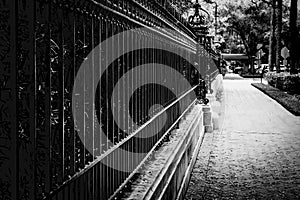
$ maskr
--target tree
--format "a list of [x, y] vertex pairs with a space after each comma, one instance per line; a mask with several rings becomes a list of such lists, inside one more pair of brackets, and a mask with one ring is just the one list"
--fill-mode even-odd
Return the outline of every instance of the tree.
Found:
[[242, 1], [238, 3], [236, 2], [228, 1], [221, 7], [220, 12], [220, 19], [223, 23], [223, 28], [225, 28], [229, 33], [232, 28], [237, 33], [238, 33], [244, 45], [247, 54], [250, 60], [256, 55], [257, 51], [257, 44], [260, 43], [267, 44], [265, 37], [269, 30], [269, 26], [270, 16], [268, 7], [269, 6], [262, 2]]
[[282, 41], [281, 33], [282, 31], [282, 0], [277, 0], [276, 9], [275, 7], [276, 17], [276, 27], [275, 31], [276, 43], [276, 61], [275, 59], [276, 65], [276, 70], [279, 74], [280, 70], [280, 61], [281, 57]]
[[297, 56], [297, 42], [296, 44], [297, 38], [297, 11], [298, 13], [297, 6], [297, 0], [291, 0], [290, 9], [290, 41], [294, 41], [295, 42], [291, 42], [290, 50], [291, 62], [291, 67], [290, 72], [291, 74], [295, 74], [297, 71], [296, 72]]
[[187, 18], [188, 10], [192, 7], [192, 3], [193, 4], [191, 0], [181, 0], [179, 1], [171, 1], [171, 5], [181, 14], [186, 18]]
[[[275, 66], [277, 71], [280, 71], [280, 66], [282, 43], [283, 41], [286, 46], [289, 42], [291, 37], [288, 21], [288, 11], [291, 7], [287, 4], [292, 0], [216, 0], [212, 0], [218, 4], [218, 26], [219, 32], [224, 33], [224, 38], [228, 48], [230, 48], [232, 52], [239, 52], [245, 50], [245, 52], [248, 56], [250, 61], [257, 54], [257, 44], [259, 43], [263, 44], [263, 48], [268, 54], [263, 58], [265, 62], [269, 61], [269, 65], [272, 70]], [[214, 14], [214, 7], [205, 5], [207, 1], [211, 2], [211, 0], [199, 0], [204, 8], [208, 10], [209, 13]], [[239, 39], [233, 41], [231, 37], [226, 37], [225, 34], [233, 31], [239, 34]], [[182, 4], [184, 8], [188, 7], [186, 1], [184, 0]], [[241, 40], [243, 44], [242, 44], [237, 40]], [[172, 1], [175, 2], [182, 2], [180, 1]], [[295, 37], [296, 33], [293, 32]]]
[[275, 36], [276, 18], [276, 14], [275, 10], [276, 6], [276, 0], [271, 0], [271, 12], [270, 27], [269, 44], [269, 68], [272, 72], [273, 71], [276, 57], [274, 51], [275, 53], [276, 41]]

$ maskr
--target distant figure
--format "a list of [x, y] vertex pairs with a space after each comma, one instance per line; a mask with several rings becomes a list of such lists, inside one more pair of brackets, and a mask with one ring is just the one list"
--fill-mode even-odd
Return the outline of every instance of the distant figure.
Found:
[[211, 85], [212, 91], [213, 89], [212, 96], [213, 100], [211, 101], [212, 113], [213, 124], [214, 130], [216, 130], [220, 129], [220, 127], [223, 121], [224, 111], [223, 107], [224, 105], [224, 94], [223, 79], [224, 73], [223, 75], [223, 71], [220, 67], [219, 72], [219, 73], [214, 80]]
[[213, 98], [214, 96], [216, 100], [217, 101], [221, 103], [222, 102], [224, 89], [223, 86], [223, 76], [225, 76], [224, 70], [220, 69], [219, 68], [219, 73], [216, 77], [216, 79], [212, 82], [211, 86], [213, 91], [212, 96], [213, 94]]

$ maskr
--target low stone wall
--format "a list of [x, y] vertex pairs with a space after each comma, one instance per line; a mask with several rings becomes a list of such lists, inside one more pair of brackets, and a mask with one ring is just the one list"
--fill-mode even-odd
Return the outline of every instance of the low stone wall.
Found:
[[179, 128], [173, 131], [170, 137], [170, 141], [164, 143], [162, 147], [153, 155], [153, 159], [148, 161], [145, 165], [138, 178], [132, 184], [132, 192], [125, 194], [123, 199], [156, 199], [177, 200], [184, 199], [184, 196], [187, 189], [193, 167], [204, 137], [205, 130], [210, 131], [212, 130], [212, 121], [210, 109], [210, 106], [196, 105], [190, 112], [186, 115], [179, 125]]

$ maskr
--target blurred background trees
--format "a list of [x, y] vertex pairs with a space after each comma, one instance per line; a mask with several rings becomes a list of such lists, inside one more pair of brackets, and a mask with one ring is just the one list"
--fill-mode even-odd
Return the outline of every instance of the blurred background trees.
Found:
[[[276, 70], [278, 73], [282, 64], [281, 49], [286, 46], [290, 51], [290, 56], [289, 60], [291, 73], [296, 73], [299, 68], [299, 61], [300, 57], [298, 52], [300, 52], [299, 30], [300, 20], [299, 6], [300, 2], [299, 0], [199, 0], [200, 4], [211, 13], [211, 30], [213, 30], [215, 5], [210, 3], [213, 1], [218, 5], [218, 16], [217, 33], [212, 32], [212, 34], [217, 34], [216, 39], [220, 41], [221, 46], [220, 50], [225, 53], [243, 53], [247, 55], [250, 60], [255, 58], [259, 49], [257, 49], [258, 44], [262, 44], [261, 50], [265, 53], [261, 58], [263, 63], [268, 63], [271, 70]], [[189, 9], [194, 1], [186, 0], [177, 1], [173, 0], [173, 5], [177, 7], [182, 12], [183, 16], [188, 16]]]

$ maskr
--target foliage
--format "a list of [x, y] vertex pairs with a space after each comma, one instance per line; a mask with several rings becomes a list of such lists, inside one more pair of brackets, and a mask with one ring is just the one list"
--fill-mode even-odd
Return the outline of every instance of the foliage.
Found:
[[187, 18], [188, 10], [192, 7], [192, 3], [193, 4], [191, 0], [183, 0], [179, 1], [175, 1], [171, 2], [171, 5], [180, 13], [186, 18]]
[[[269, 10], [267, 5], [263, 3], [255, 3], [255, 4], [250, 1], [241, 1], [237, 0], [235, 1], [226, 1], [220, 8], [220, 16], [221, 26], [226, 33], [230, 33], [235, 32], [238, 36], [236, 40], [236, 46], [243, 44], [245, 53], [250, 57], [255, 56], [257, 52], [257, 47], [256, 49], [258, 43], [267, 44], [268, 40], [265, 37], [269, 30], [270, 14]], [[231, 38], [227, 36], [229, 43]], [[230, 48], [233, 48], [234, 44], [231, 44]]]
[[[199, 0], [200, 5], [207, 10], [211, 15], [210, 22], [210, 29], [214, 30], [214, 12], [215, 6], [214, 1], [218, 6], [218, 33], [217, 40], [221, 45], [220, 50], [227, 53], [243, 53], [247, 54], [249, 58], [256, 57], [258, 43], [263, 44], [262, 51], [265, 53], [262, 58], [262, 63], [267, 63], [269, 55], [268, 54], [270, 50], [269, 46], [271, 33], [271, 24], [272, 0]], [[281, 42], [276, 44], [280, 46], [286, 46], [290, 49], [291, 44], [289, 19], [290, 15], [290, 0], [282, 0], [283, 4], [282, 11], [282, 28], [280, 36]], [[188, 8], [192, 6], [191, 2], [195, 2], [195, 0], [184, 0], [180, 1], [171, 1], [179, 8], [186, 17], [188, 14]], [[298, 29], [297, 33], [299, 36], [300, 13], [298, 9]], [[278, 50], [277, 54], [281, 54]], [[280, 59], [280, 55], [276, 56]], [[215, 33], [212, 30], [210, 33]]]
[[300, 74], [295, 74], [291, 75], [288, 73], [287, 72], [283, 73], [270, 72], [265, 75], [265, 76], [267, 80], [270, 85], [279, 89], [283, 91], [287, 92], [291, 94], [300, 94]]

